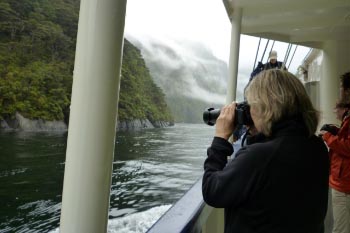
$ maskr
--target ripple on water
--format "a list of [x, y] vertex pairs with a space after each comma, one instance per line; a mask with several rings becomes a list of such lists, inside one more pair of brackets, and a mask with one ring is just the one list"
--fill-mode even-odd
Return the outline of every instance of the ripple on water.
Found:
[[[112, 233], [133, 232], [144, 233], [153, 222], [185, 193], [202, 174], [203, 170], [203, 163], [206, 156], [206, 149], [211, 143], [214, 128], [203, 125], [177, 124], [173, 127], [135, 132], [118, 133], [116, 139], [116, 147], [113, 166], [110, 206], [110, 218], [108, 232]], [[62, 136], [43, 134], [14, 134], [0, 140], [1, 153], [7, 152], [6, 160], [9, 164], [1, 164], [4, 169], [0, 170], [0, 175], [6, 181], [10, 175], [15, 177], [7, 184], [13, 190], [17, 190], [13, 183], [27, 181], [31, 177], [31, 185], [25, 185], [24, 193], [19, 200], [12, 201], [19, 204], [10, 210], [14, 212], [11, 216], [7, 213], [2, 217], [6, 219], [6, 224], [0, 223], [1, 233], [5, 230], [9, 232], [59, 232], [58, 226], [60, 214], [62, 190], [58, 187], [62, 186], [64, 162], [66, 136]], [[44, 193], [42, 187], [47, 189], [49, 182], [56, 182], [56, 185], [51, 185], [52, 193]], [[160, 207], [159, 211], [160, 215], [156, 216], [157, 211], [153, 208]], [[12, 199], [10, 191], [5, 198]], [[23, 200], [28, 200], [28, 203], [18, 203]], [[58, 173], [62, 174], [62, 177], [54, 174]]]

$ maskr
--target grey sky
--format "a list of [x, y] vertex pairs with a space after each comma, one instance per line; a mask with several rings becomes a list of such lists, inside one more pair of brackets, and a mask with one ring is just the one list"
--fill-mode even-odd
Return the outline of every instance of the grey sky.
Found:
[[[171, 41], [172, 39], [197, 41], [209, 47], [215, 56], [228, 63], [229, 57], [231, 26], [222, 1], [218, 0], [128, 0], [127, 5], [125, 33], [126, 36], [131, 35], [137, 38], [145, 37], [150, 35], [166, 41]], [[256, 55], [259, 38], [242, 35], [240, 45], [240, 56], [239, 65], [238, 86], [244, 86], [253, 68], [254, 60]], [[299, 65], [309, 50], [309, 48], [299, 46], [289, 69], [290, 72], [295, 73]], [[278, 51], [278, 60], [283, 60], [288, 44], [280, 42], [275, 42], [274, 49]], [[262, 40], [261, 45], [265, 46], [267, 40]], [[261, 60], [261, 54], [259, 54], [257, 59]], [[266, 62], [267, 58], [267, 53], [263, 61]], [[261, 53], [265, 47], [260, 47]], [[295, 50], [293, 46], [291, 53]]]

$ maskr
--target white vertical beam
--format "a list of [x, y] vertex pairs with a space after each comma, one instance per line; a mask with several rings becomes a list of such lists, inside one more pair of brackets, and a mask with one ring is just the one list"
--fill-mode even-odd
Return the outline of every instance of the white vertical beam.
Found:
[[336, 64], [337, 60], [335, 48], [335, 41], [333, 42], [328, 42], [324, 44], [323, 51], [322, 74], [320, 82], [320, 109], [322, 114], [321, 121], [321, 126], [325, 123], [336, 123], [336, 119], [334, 114], [332, 111], [338, 96], [339, 88], [339, 84], [338, 86], [339, 81], [336, 68]]
[[[237, 79], [239, 58], [240, 38], [241, 30], [242, 8], [234, 8], [233, 15], [231, 15], [231, 36], [230, 49], [229, 66], [229, 70], [228, 85], [227, 90], [226, 103], [229, 104], [236, 99]], [[209, 232], [215, 232], [219, 233], [224, 232], [224, 209], [220, 208], [218, 209], [213, 209], [210, 216], [208, 217], [208, 221], [204, 224], [202, 230], [204, 233]], [[232, 135], [229, 140], [232, 142], [233, 138], [232, 139]]]
[[111, 177], [116, 129], [116, 120], [123, 46], [123, 40], [126, 5], [126, 0], [81, 0], [73, 83], [69, 130], [67, 146], [61, 217], [60, 232], [82, 232], [86, 233], [107, 232]]
[[324, 42], [323, 49], [322, 75], [320, 83], [320, 108], [322, 115], [321, 122], [320, 126], [325, 123], [331, 123], [338, 124], [339, 122], [336, 118], [335, 114], [333, 113], [333, 109], [336, 101], [339, 97], [339, 93], [340, 75], [344, 73], [349, 70], [348, 62], [350, 59], [350, 45], [349, 41], [328, 41]]
[[238, 68], [239, 60], [240, 38], [241, 32], [242, 8], [234, 8], [234, 10], [231, 19], [231, 41], [230, 46], [229, 69], [228, 86], [227, 90], [226, 103], [228, 104], [235, 100], [236, 99], [237, 83]]

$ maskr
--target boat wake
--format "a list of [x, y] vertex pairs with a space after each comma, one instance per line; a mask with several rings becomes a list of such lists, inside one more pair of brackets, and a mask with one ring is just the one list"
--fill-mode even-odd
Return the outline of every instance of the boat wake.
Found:
[[[114, 219], [108, 221], [108, 233], [145, 233], [172, 205], [163, 205], [161, 206], [157, 206], [143, 212], [134, 213], [129, 215]], [[59, 228], [57, 228], [49, 233], [59, 233]]]

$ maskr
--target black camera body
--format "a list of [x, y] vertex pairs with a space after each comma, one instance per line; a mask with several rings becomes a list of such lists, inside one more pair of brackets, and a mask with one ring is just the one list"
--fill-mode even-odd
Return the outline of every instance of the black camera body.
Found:
[[[237, 103], [235, 111], [235, 114], [234, 125], [253, 125], [253, 122], [250, 113], [250, 108], [247, 102], [245, 101], [243, 102]], [[203, 113], [203, 121], [207, 124], [211, 126], [215, 125], [216, 121], [216, 120], [220, 114], [220, 109], [211, 108], [207, 108]]]

